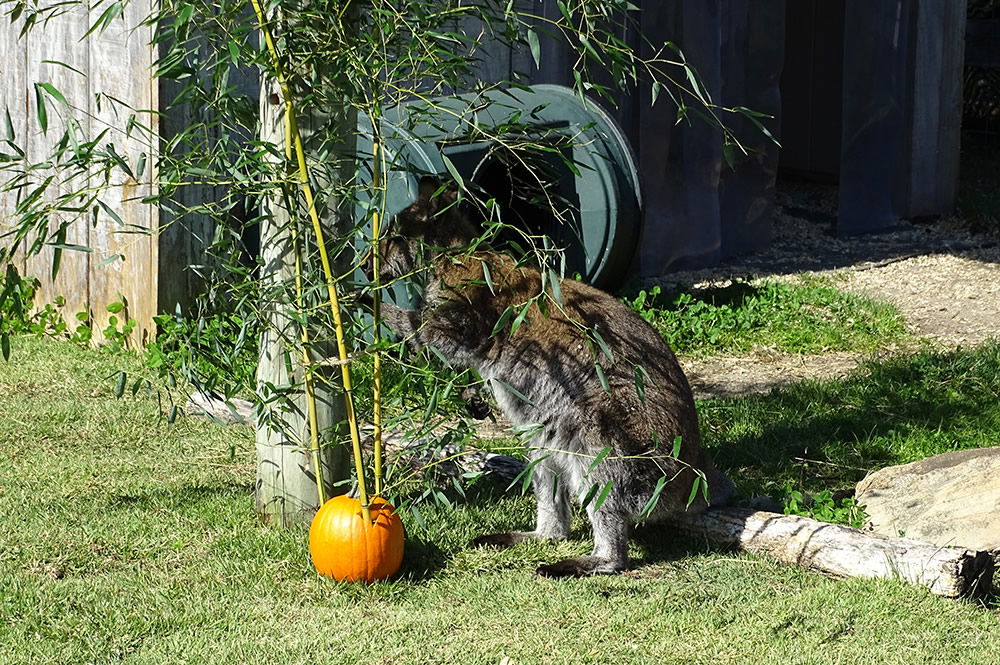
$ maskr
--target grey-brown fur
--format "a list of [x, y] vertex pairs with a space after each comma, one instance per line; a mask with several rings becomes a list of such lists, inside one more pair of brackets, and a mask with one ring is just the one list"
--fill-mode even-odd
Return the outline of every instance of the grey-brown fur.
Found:
[[[617, 573], [627, 568], [627, 532], [664, 475], [669, 481], [661, 493], [653, 518], [705, 507], [702, 499], [687, 507], [696, 468], [707, 476], [714, 504], [728, 498], [733, 488], [702, 451], [693, 397], [687, 381], [671, 350], [652, 327], [612, 296], [574, 280], [561, 281], [561, 306], [552, 297], [546, 299], [547, 317], [535, 303], [514, 335], [509, 322], [496, 335], [491, 333], [508, 305], [517, 308], [542, 291], [541, 274], [535, 267], [518, 266], [511, 257], [495, 252], [462, 252], [474, 233], [447, 191], [433, 198], [434, 183], [424, 180], [418, 200], [396, 217], [392, 235], [382, 243], [382, 280], [387, 281], [426, 266], [429, 271], [423, 307], [416, 311], [383, 305], [386, 323], [417, 346], [432, 345], [456, 366], [476, 369], [491, 387], [499, 407], [514, 425], [542, 425], [530, 443], [532, 458], [546, 458], [535, 466], [532, 481], [538, 504], [537, 524], [534, 531], [490, 535], [477, 539], [476, 545], [510, 546], [526, 538], [566, 538], [570, 532], [571, 500], [580, 500], [593, 485], [613, 487], [598, 510], [593, 499], [587, 507], [596, 543], [591, 556], [574, 558], [538, 568], [541, 575], [564, 576]], [[612, 360], [588, 337], [583, 330], [597, 331], [611, 352]], [[636, 365], [645, 369], [642, 396], [636, 385]], [[610, 390], [605, 391], [594, 363], [601, 363]], [[678, 460], [670, 457], [676, 436], [682, 437]], [[588, 472], [593, 461], [608, 446], [611, 453]], [[528, 399], [522, 401], [507, 385]]]

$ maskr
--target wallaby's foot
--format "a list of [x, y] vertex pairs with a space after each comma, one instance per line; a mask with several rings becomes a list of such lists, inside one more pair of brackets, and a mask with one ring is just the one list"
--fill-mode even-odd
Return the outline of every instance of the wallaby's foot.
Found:
[[508, 533], [500, 533], [481, 536], [472, 541], [472, 547], [490, 547], [500, 549], [504, 549], [509, 548], [522, 541], [531, 537], [531, 534], [523, 532], [510, 532]]
[[627, 569], [627, 562], [595, 556], [583, 556], [564, 560], [541, 566], [536, 570], [536, 574], [547, 577], [559, 578], [572, 577], [583, 577], [597, 575], [611, 575], [618, 574]]

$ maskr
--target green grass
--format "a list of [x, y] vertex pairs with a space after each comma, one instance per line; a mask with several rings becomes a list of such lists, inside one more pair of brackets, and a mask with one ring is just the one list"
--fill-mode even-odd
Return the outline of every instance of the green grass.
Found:
[[894, 306], [840, 290], [830, 281], [816, 278], [804, 278], [794, 283], [764, 281], [759, 283], [737, 282], [725, 287], [682, 291], [670, 294], [661, 293], [658, 286], [626, 299], [633, 309], [656, 328], [676, 352], [696, 356], [745, 353], [760, 348], [803, 354], [830, 351], [870, 351], [909, 339], [902, 316]]
[[[408, 552], [400, 580], [371, 586], [341, 585], [314, 576], [302, 531], [282, 531], [259, 524], [252, 515], [253, 447], [251, 431], [187, 419], [168, 426], [154, 397], [142, 393], [116, 401], [111, 373], [120, 368], [142, 374], [129, 356], [85, 349], [51, 340], [20, 338], [10, 363], [0, 363], [0, 590], [0, 664], [80, 663], [499, 663], [506, 656], [516, 663], [1000, 663], [1000, 613], [977, 602], [951, 602], [895, 581], [831, 580], [758, 557], [706, 550], [698, 543], [678, 542], [651, 527], [639, 530], [632, 552], [637, 569], [620, 577], [556, 582], [531, 575], [536, 564], [587, 551], [586, 530], [581, 520], [572, 540], [561, 543], [527, 543], [503, 553], [468, 549], [468, 540], [486, 531], [530, 526], [533, 502], [485, 488], [452, 511], [427, 507], [423, 526], [408, 520]], [[808, 487], [835, 486], [861, 473], [853, 467], [905, 460], [942, 449], [995, 443], [1000, 351], [992, 345], [983, 350], [917, 357], [874, 367], [871, 376], [783, 390], [771, 396], [702, 404], [707, 437], [715, 453], [746, 488], [763, 487], [772, 476], [801, 478]], [[790, 457], [802, 453], [840, 466], [797, 465]]]
[[768, 494], [787, 483], [810, 491], [849, 487], [862, 478], [868, 470], [917, 460], [931, 455], [961, 449], [996, 445], [996, 432], [1000, 430], [1000, 344], [989, 343], [976, 350], [937, 352], [928, 349], [865, 365], [844, 380], [809, 381], [783, 388], [768, 395], [704, 402], [700, 410], [704, 437], [721, 465], [733, 470], [733, 476], [746, 495]]

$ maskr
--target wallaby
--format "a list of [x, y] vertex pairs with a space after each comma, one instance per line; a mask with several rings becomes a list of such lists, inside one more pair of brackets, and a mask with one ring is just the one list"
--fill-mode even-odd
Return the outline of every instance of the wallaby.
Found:
[[543, 286], [541, 270], [521, 264], [504, 253], [468, 250], [476, 235], [473, 225], [460, 211], [454, 190], [441, 191], [435, 179], [423, 178], [417, 201], [397, 215], [380, 247], [383, 282], [426, 269], [426, 289], [420, 310], [408, 310], [386, 303], [382, 310], [386, 323], [415, 347], [433, 346], [456, 367], [475, 369], [490, 387], [501, 411], [516, 426], [538, 425], [528, 447], [534, 461], [532, 482], [537, 501], [537, 522], [534, 531], [485, 535], [473, 544], [506, 547], [528, 538], [562, 539], [570, 535], [571, 499], [585, 502], [595, 543], [592, 554], [539, 567], [538, 574], [555, 577], [619, 573], [628, 567], [627, 547], [630, 526], [646, 510], [651, 520], [706, 507], [702, 488], [690, 499], [695, 478], [707, 481], [713, 505], [729, 498], [733, 487], [702, 451], [695, 407], [689, 384], [670, 348], [655, 330], [623, 303], [599, 290], [569, 278]]

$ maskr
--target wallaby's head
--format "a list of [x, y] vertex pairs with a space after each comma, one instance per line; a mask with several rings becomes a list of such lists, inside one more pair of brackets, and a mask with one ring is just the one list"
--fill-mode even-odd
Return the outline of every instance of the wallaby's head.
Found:
[[380, 279], [387, 281], [409, 274], [426, 266], [438, 255], [449, 249], [468, 245], [475, 236], [474, 227], [460, 211], [456, 190], [451, 187], [442, 189], [436, 179], [425, 177], [420, 180], [417, 200], [397, 215], [380, 244], [381, 270]]

